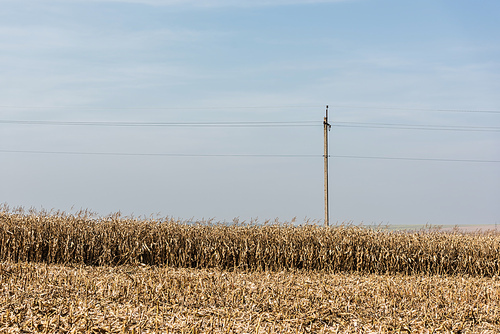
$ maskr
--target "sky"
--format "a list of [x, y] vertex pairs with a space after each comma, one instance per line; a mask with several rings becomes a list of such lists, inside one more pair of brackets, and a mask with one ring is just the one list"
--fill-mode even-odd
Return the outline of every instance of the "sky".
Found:
[[410, 225], [500, 224], [500, 13], [500, 1], [431, 0], [413, 1], [389, 0], [63, 0], [0, 0], [0, 202], [8, 206], [74, 212], [85, 208], [104, 216], [115, 212], [138, 217], [170, 217], [184, 220], [257, 221], [271, 220], [322, 223], [324, 218], [323, 165], [323, 118], [329, 105], [329, 156], [330, 222], [335, 223]]

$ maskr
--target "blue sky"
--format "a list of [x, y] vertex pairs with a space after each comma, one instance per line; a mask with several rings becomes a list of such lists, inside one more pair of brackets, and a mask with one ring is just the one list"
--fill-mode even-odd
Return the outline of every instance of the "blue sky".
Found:
[[[335, 156], [500, 160], [500, 114], [481, 111], [500, 111], [500, 3], [496, 1], [392, 1], [358, 0], [332, 1], [281, 0], [255, 1], [218, 0], [206, 1], [117, 1], [50, 1], [0, 0], [0, 121], [181, 122], [317, 121], [317, 126], [268, 128], [242, 127], [111, 127], [0, 123], [1, 176], [0, 201], [15, 206], [68, 210], [86, 208], [104, 215], [116, 211], [138, 215], [157, 214], [188, 219], [214, 218], [220, 220], [259, 218], [303, 221], [304, 217], [319, 220], [323, 219], [322, 121], [326, 104], [330, 105], [330, 155]], [[331, 220], [391, 224], [493, 224], [500, 221], [500, 176], [498, 163], [392, 160], [331, 157], [330, 162]], [[313, 154], [306, 158], [109, 156], [105, 155], [31, 153], [25, 152], [231, 154]], [[463, 131], [341, 127], [342, 122], [453, 126], [490, 127], [489, 131]]]

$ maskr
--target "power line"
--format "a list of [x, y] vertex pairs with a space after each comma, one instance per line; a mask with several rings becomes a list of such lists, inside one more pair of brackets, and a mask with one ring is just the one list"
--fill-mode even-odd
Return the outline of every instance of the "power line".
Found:
[[[88, 110], [217, 110], [240, 109], [274, 109], [297, 108], [319, 108], [325, 105], [291, 105], [259, 106], [224, 106], [219, 107], [215, 106], [193, 107], [112, 107], [77, 106], [15, 106], [1, 105], [0, 109], [65, 109]], [[357, 109], [395, 110], [416, 111], [448, 112], [469, 113], [485, 113], [500, 114], [500, 110], [472, 109], [450, 109], [407, 107], [364, 105], [366, 106], [354, 105], [330, 105], [330, 107], [340, 109], [344, 108]]]
[[386, 160], [393, 160], [416, 161], [425, 161], [448, 162], [459, 162], [482, 163], [500, 163], [500, 160], [491, 160], [469, 159], [454, 159], [432, 158], [428, 158], [406, 157], [398, 157], [376, 156], [368, 156], [346, 155], [330, 155], [330, 157], [335, 158], [342, 158], [363, 159]]
[[[286, 127], [321, 126], [321, 123], [317, 121], [258, 121], [236, 122], [130, 122], [108, 121], [57, 121], [35, 120], [0, 120], [0, 124], [37, 125], [72, 126], [96, 126], [119, 127]], [[442, 125], [387, 123], [351, 122], [336, 122], [331, 125], [337, 127], [366, 128], [405, 129], [411, 130], [458, 131], [489, 132], [500, 132], [500, 127], [459, 126]]]
[[296, 108], [313, 108], [324, 107], [319, 105], [294, 105], [272, 106], [234, 106], [218, 107], [214, 106], [196, 107], [103, 107], [81, 106], [7, 106], [3, 105], [5, 106], [0, 106], [1, 109], [65, 109], [88, 110], [217, 110], [240, 109], [273, 109]]
[[72, 155], [87, 155], [110, 156], [140, 156], [163, 157], [258, 157], [281, 158], [312, 158], [323, 157], [323, 155], [301, 154], [195, 154], [173, 153], [132, 153], [110, 152], [86, 152], [64, 151], [45, 151], [23, 150], [0, 150], [0, 153], [15, 153], [38, 154]]
[[399, 126], [406, 126], [413, 127], [411, 126], [422, 127], [426, 127], [449, 128], [460, 128], [481, 129], [500, 129], [500, 127], [482, 126], [469, 126], [451, 125], [447, 125], [425, 124], [420, 124], [398, 123], [391, 123], [369, 122], [350, 122], [338, 121], [337, 124], [348, 124], [371, 125], [376, 125]]
[[0, 124], [38, 125], [74, 126], [106, 126], [129, 127], [285, 127], [308, 126], [321, 126], [321, 123], [317, 121], [282, 121], [278, 122], [266, 121], [229, 122], [130, 122], [108, 121], [55, 121], [33, 120], [0, 120]]
[[467, 113], [483, 113], [500, 114], [500, 110], [487, 110], [475, 109], [477, 110], [471, 109], [448, 109], [426, 108], [412, 108], [404, 107], [382, 106], [367, 106], [345, 105], [329, 105], [333, 108], [337, 108], [339, 109], [343, 108], [362, 109], [390, 110], [418, 111], [446, 112]]
[[393, 129], [416, 130], [422, 130], [445, 131], [461, 131], [484, 132], [500, 132], [500, 127], [489, 127], [467, 126], [460, 126], [438, 125], [407, 124], [389, 123], [372, 123], [350, 122], [336, 122], [331, 125], [337, 127], [362, 128], [374, 128]]
[[[314, 154], [198, 154], [176, 153], [132, 153], [110, 152], [87, 152], [65, 151], [46, 151], [24, 150], [0, 150], [0, 153], [35, 154], [73, 155], [85, 155], [108, 156], [131, 156], [170, 157], [232, 157], [265, 158], [324, 158], [324, 155]], [[424, 158], [410, 157], [367, 156], [352, 155], [329, 155], [329, 157], [334, 158], [364, 159], [385, 160], [425, 161], [446, 162], [483, 163], [500, 163], [500, 160], [461, 159]]]

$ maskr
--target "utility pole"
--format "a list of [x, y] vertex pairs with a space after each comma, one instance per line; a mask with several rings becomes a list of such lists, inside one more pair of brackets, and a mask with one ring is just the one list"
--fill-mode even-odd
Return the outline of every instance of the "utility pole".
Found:
[[328, 182], [328, 132], [332, 126], [328, 122], [328, 104], [326, 107], [326, 115], [323, 122], [324, 126], [324, 184], [325, 216], [325, 226], [329, 226], [329, 205]]

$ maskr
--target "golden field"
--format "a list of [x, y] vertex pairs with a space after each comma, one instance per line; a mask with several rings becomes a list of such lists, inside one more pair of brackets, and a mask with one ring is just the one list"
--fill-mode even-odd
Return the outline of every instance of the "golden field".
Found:
[[63, 213], [29, 212], [4, 208], [0, 213], [0, 333], [389, 333], [500, 333], [500, 233], [481, 233], [441, 232], [434, 230], [403, 232], [346, 226], [327, 228], [313, 225], [297, 226], [275, 223], [262, 225], [242, 224], [187, 224], [171, 219], [137, 219], [114, 216], [95, 218], [86, 211], [73, 215]]
[[112, 216], [96, 219], [92, 218], [85, 212], [76, 215], [23, 212], [0, 211], [0, 261], [21, 262], [40, 262], [52, 264], [119, 265], [139, 264], [191, 268], [214, 268], [230, 270], [292, 270], [296, 269], [387, 274], [385, 273], [455, 275], [459, 274], [486, 277], [491, 277], [500, 274], [500, 233], [445, 233], [432, 230], [413, 232], [403, 232], [371, 229], [352, 226], [323, 227], [314, 225], [297, 226], [276, 223], [260, 225], [250, 224], [186, 224], [172, 219], [156, 220], [142, 220]]
[[382, 275], [353, 273], [329, 273], [317, 271], [255, 271], [251, 272], [140, 266], [99, 267], [50, 265], [30, 263], [6, 264], [1, 265], [0, 312], [0, 332], [7, 333], [323, 333], [500, 333], [500, 279], [486, 278], [460, 276]]

